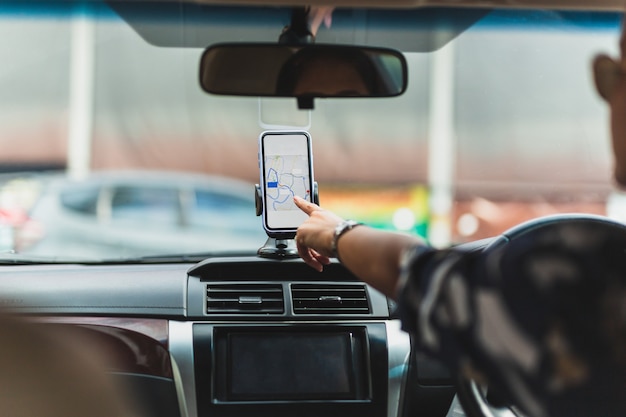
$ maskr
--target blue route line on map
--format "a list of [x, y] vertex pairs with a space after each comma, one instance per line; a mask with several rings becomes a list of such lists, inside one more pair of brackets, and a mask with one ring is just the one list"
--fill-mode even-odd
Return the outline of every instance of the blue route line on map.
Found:
[[[292, 188], [293, 185], [297, 179], [302, 179], [303, 187], [306, 191], [305, 199], [310, 201], [310, 191], [307, 186], [306, 176], [301, 176], [290, 174], [283, 174], [280, 177], [277, 170], [273, 168], [269, 168], [267, 176], [268, 179], [267, 184], [267, 188], [276, 189], [278, 195], [274, 196], [267, 192], [268, 196], [272, 201], [272, 207], [274, 211], [277, 211], [277, 205], [286, 203], [291, 198], [292, 200], [295, 194]], [[291, 185], [286, 185], [278, 180], [286, 176], [292, 177]], [[285, 194], [285, 198], [278, 200], [281, 193], [280, 191], [286, 189], [290, 193]]]

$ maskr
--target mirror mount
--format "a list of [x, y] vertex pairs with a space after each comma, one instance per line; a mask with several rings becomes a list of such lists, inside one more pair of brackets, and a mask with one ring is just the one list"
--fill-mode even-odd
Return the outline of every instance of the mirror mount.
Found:
[[314, 108], [314, 98], [312, 97], [297, 97], [297, 102], [299, 111], [300, 110], [313, 110]]
[[[309, 21], [309, 17], [310, 7], [293, 7], [291, 14], [291, 21], [290, 25], [284, 27], [278, 41], [279, 44], [290, 45], [307, 45], [315, 43], [315, 37], [310, 30]], [[303, 110], [314, 110], [314, 99], [311, 97], [297, 97], [297, 101], [298, 109]]]
[[288, 45], [302, 45], [313, 44], [315, 40], [315, 36], [311, 32], [309, 24], [309, 19], [310, 7], [293, 7], [291, 13], [291, 21], [290, 25], [284, 27], [279, 37], [278, 43]]

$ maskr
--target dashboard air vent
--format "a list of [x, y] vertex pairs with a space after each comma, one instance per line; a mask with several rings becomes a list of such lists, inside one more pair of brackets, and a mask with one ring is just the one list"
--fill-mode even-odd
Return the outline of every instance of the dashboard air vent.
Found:
[[280, 284], [211, 284], [207, 286], [206, 301], [206, 314], [282, 314], [284, 311], [284, 303], [282, 287]]
[[370, 310], [369, 303], [365, 286], [361, 284], [330, 284], [326, 285], [320, 284], [294, 284], [291, 286], [294, 314], [369, 314]]

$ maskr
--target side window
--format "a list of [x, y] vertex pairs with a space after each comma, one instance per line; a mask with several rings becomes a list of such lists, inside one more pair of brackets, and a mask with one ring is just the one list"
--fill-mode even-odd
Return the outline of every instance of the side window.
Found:
[[169, 188], [162, 188], [121, 186], [115, 189], [112, 196], [111, 217], [112, 221], [117, 222], [119, 221], [135, 223], [139, 225], [177, 226], [181, 223], [179, 197], [177, 189]]
[[84, 187], [70, 188], [61, 192], [61, 203], [66, 209], [83, 214], [92, 215], [96, 216], [100, 188], [96, 186], [92, 186], [90, 187]]

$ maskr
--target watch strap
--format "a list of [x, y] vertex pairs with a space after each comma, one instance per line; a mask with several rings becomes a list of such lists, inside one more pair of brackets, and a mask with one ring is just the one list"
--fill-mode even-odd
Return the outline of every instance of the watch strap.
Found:
[[336, 226], [334, 231], [333, 238], [331, 244], [331, 251], [334, 257], [339, 259], [337, 248], [338, 240], [341, 236], [347, 232], [355, 227], [364, 224], [353, 220], [344, 220]]

